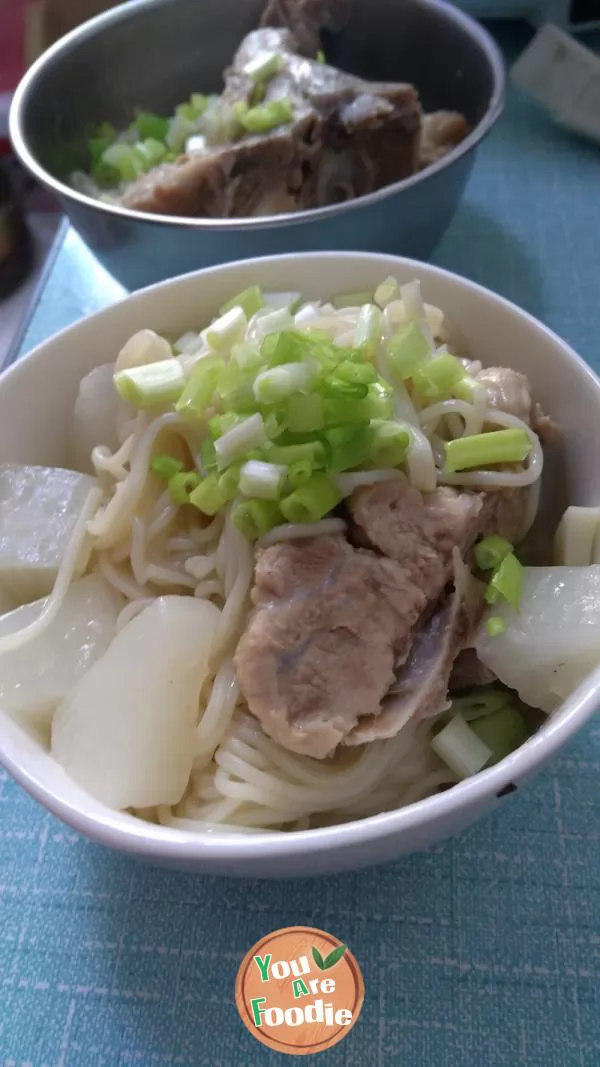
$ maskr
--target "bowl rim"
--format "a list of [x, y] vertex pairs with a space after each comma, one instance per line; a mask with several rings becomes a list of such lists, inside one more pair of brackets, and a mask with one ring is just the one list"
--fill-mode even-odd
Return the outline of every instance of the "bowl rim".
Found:
[[[345, 851], [409, 834], [502, 795], [516, 777], [524, 781], [550, 760], [590, 719], [600, 703], [600, 666], [589, 675], [537, 733], [498, 764], [456, 784], [452, 788], [406, 806], [344, 823], [290, 833], [219, 831], [218, 827], [203, 834], [150, 824], [131, 816], [131, 823], [116, 826], [108, 819], [80, 808], [40, 781], [34, 770], [27, 769], [5, 749], [5, 740], [0, 731], [0, 762], [26, 791], [56, 816], [97, 843], [142, 856], [176, 864], [199, 861], [249, 864], [258, 857], [267, 861], [320, 854], [330, 849]], [[190, 279], [200, 279], [208, 274], [223, 273], [240, 266], [249, 271], [263, 264], [315, 259], [333, 262], [342, 259], [373, 260], [391, 269], [399, 264], [419, 272], [450, 279], [473, 292], [475, 296], [490, 298], [509, 315], [516, 316], [540, 332], [588, 377], [595, 392], [600, 391], [600, 379], [568, 343], [525, 310], [491, 290], [452, 271], [406, 257], [359, 252], [311, 252], [257, 257], [193, 271], [142, 289], [60, 331], [37, 346], [0, 375], [0, 392], [7, 381], [32, 373], [36, 363], [44, 361], [46, 348], [89, 323], [99, 324], [124, 303], [140, 301], [150, 293], [178, 286]], [[110, 817], [123, 815], [104, 807]]]
[[487, 60], [492, 77], [492, 92], [485, 114], [462, 142], [440, 160], [406, 178], [377, 190], [341, 203], [303, 211], [257, 217], [247, 216], [232, 219], [192, 218], [148, 213], [102, 202], [77, 191], [44, 168], [30, 149], [24, 130], [24, 117], [29, 98], [34, 94], [38, 77], [44, 69], [60, 60], [61, 56], [113, 24], [134, 18], [140, 11], [168, 6], [172, 0], [129, 0], [129, 3], [112, 8], [83, 23], [58, 40], [35, 61], [21, 80], [14, 94], [9, 113], [9, 135], [14, 150], [23, 165], [44, 185], [57, 195], [73, 201], [82, 207], [92, 207], [107, 216], [159, 226], [166, 224], [180, 228], [216, 231], [241, 230], [258, 230], [322, 221], [350, 211], [374, 205], [417, 184], [431, 179], [475, 148], [491, 130], [504, 108], [507, 78], [505, 63], [501, 51], [489, 32], [473, 18], [446, 0], [415, 0], [418, 6], [442, 12], [445, 19], [459, 28], [480, 50]]

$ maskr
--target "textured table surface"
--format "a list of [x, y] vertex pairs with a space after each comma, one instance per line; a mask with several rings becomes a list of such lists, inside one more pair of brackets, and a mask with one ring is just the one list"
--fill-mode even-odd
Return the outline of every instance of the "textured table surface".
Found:
[[[327, 879], [290, 883], [219, 880], [144, 868], [86, 842], [41, 810], [0, 771], [0, 1067], [105, 1067], [171, 1065], [190, 1067], [256, 1067], [285, 1060], [256, 1043], [241, 1025], [232, 1000], [235, 974], [244, 952], [264, 934], [285, 925], [308, 924], [327, 929], [351, 945], [364, 971], [367, 995], [361, 1020], [345, 1041], [324, 1055], [323, 1063], [357, 1067], [600, 1067], [600, 726], [596, 720], [536, 782], [486, 822], [437, 849], [379, 869]], [[463, 204], [434, 261], [474, 278], [515, 300], [562, 334], [600, 371], [599, 151], [559, 130], [527, 102], [512, 95], [503, 122], [482, 148]], [[68, 323], [121, 295], [119, 288], [101, 272], [73, 234], [67, 234], [24, 342], [25, 350]], [[510, 55], [525, 39], [516, 28], [501, 35]]]

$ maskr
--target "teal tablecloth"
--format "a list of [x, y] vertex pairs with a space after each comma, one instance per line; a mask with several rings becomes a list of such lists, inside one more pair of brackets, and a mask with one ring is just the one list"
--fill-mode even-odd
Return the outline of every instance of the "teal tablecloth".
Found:
[[[307, 924], [326, 929], [349, 943], [363, 968], [367, 996], [362, 1018], [346, 1040], [323, 1056], [323, 1063], [358, 1067], [600, 1067], [600, 726], [596, 722], [531, 786], [491, 818], [451, 843], [383, 868], [329, 879], [290, 883], [241, 882], [150, 870], [88, 843], [50, 817], [0, 772], [0, 1067], [112, 1067], [170, 1065], [189, 1067], [256, 1067], [285, 1060], [255, 1042], [238, 1021], [233, 1000], [234, 975], [245, 951], [265, 933], [286, 925]], [[556, 128], [534, 107], [512, 95], [505, 118], [482, 148], [463, 204], [434, 261], [483, 282], [524, 306], [562, 334], [600, 371], [600, 152]], [[25, 340], [25, 348], [120, 294], [70, 232], [55, 264]], [[515, 30], [503, 32], [510, 48], [516, 44]]]

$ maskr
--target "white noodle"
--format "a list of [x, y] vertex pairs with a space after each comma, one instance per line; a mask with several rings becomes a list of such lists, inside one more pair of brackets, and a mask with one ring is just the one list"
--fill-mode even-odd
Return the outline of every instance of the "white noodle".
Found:
[[289, 540], [294, 540], [338, 533], [343, 534], [348, 527], [344, 520], [336, 518], [330, 518], [315, 523], [299, 524], [288, 524], [275, 527], [266, 534], [258, 543], [258, 547], [266, 547], [272, 544]]
[[382, 470], [374, 470], [346, 473], [334, 476], [332, 480], [344, 498], [349, 496], [358, 488], [394, 480], [400, 476], [400, 472], [396, 469], [386, 469]]

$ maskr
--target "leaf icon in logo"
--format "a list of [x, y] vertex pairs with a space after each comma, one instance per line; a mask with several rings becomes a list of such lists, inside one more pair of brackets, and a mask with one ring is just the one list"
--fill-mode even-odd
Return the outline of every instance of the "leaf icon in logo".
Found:
[[345, 954], [347, 947], [345, 944], [341, 944], [334, 949], [327, 956], [323, 962], [322, 970], [326, 970], [335, 966], [343, 956]]
[[326, 965], [321, 954], [316, 946], [312, 946], [311, 950], [313, 958], [319, 969], [324, 970]]

